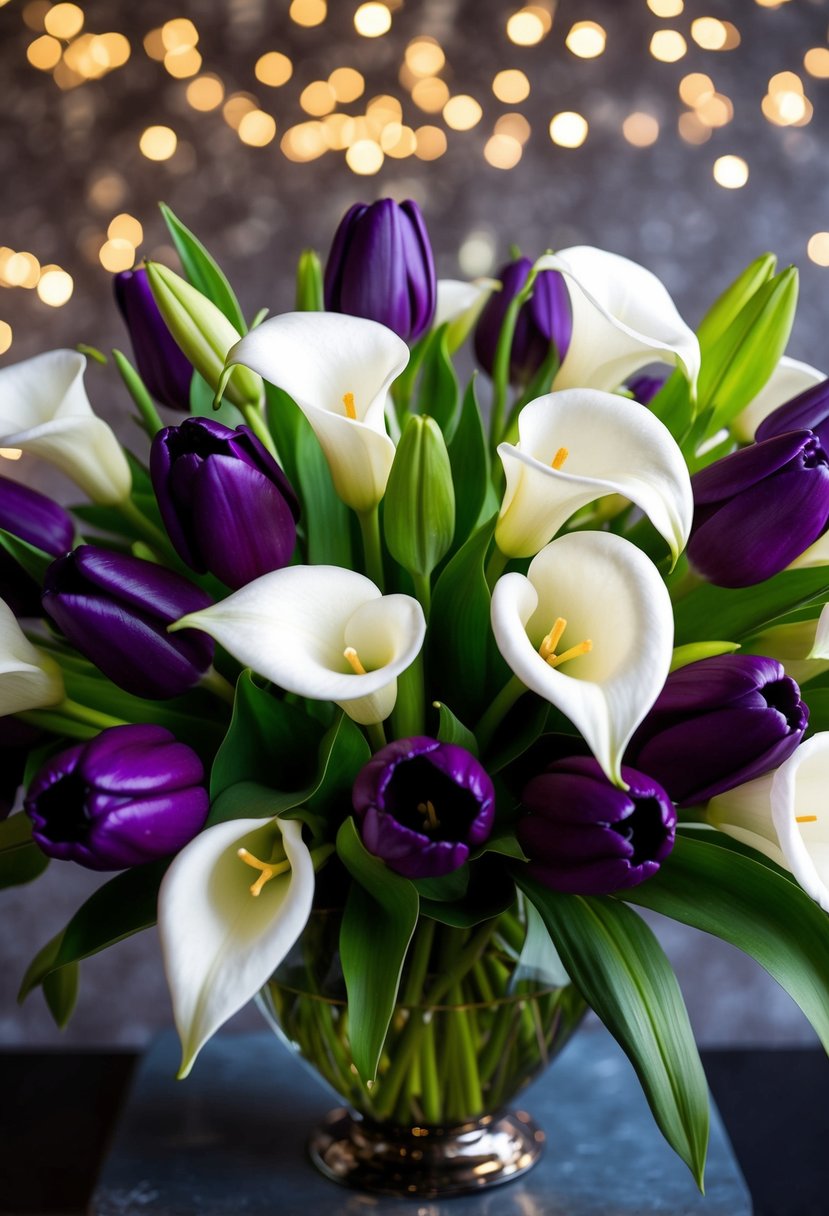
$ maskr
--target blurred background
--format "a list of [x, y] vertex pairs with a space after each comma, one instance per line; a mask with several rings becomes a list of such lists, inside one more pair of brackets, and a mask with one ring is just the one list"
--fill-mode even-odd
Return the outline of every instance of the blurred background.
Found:
[[[0, 0], [0, 176], [0, 366], [57, 346], [87, 343], [106, 351], [127, 341], [112, 301], [112, 275], [150, 257], [177, 265], [156, 205], [162, 199], [198, 234], [229, 274], [247, 315], [291, 308], [295, 258], [308, 245], [325, 254], [339, 217], [351, 203], [388, 195], [415, 198], [425, 212], [441, 276], [467, 278], [495, 272], [514, 243], [529, 255], [577, 243], [597, 244], [641, 262], [662, 277], [690, 324], [748, 261], [767, 249], [801, 270], [801, 302], [789, 353], [825, 369], [829, 289], [829, 11], [826, 0], [553, 0], [521, 7], [518, 0], [257, 0], [84, 0], [79, 4]], [[0, 1043], [139, 1044], [171, 1017], [154, 933], [145, 934], [83, 964], [79, 1010], [60, 1037], [37, 994], [20, 1010], [14, 996], [27, 963], [101, 880], [75, 867], [54, 863], [33, 888], [0, 893]], [[811, 1041], [814, 1035], [791, 1002], [752, 962], [700, 934], [654, 921], [678, 972], [701, 1043]], [[111, 369], [92, 364], [86, 375], [91, 401], [138, 453], [145, 449]], [[44, 484], [42, 470], [16, 470]], [[258, 1025], [251, 1010], [239, 1020]]]

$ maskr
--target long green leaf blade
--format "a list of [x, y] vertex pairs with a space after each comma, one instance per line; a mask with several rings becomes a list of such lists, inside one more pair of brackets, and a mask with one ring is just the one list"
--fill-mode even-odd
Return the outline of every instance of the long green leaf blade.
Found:
[[216, 305], [242, 336], [248, 329], [237, 299], [226, 277], [212, 256], [198, 239], [178, 218], [166, 204], [161, 203], [160, 208], [187, 277], [191, 284]]

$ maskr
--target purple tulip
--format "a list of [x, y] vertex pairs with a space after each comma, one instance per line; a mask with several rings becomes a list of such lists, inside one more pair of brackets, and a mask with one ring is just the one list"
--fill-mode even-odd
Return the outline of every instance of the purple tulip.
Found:
[[[551, 345], [555, 345], [560, 362], [564, 360], [572, 335], [572, 309], [563, 275], [556, 271], [541, 271], [536, 278], [532, 295], [519, 311], [510, 356], [510, 382], [517, 385], [527, 384], [540, 369], [548, 355]], [[474, 341], [477, 360], [491, 377], [493, 371], [498, 341], [507, 309], [514, 298], [524, 286], [532, 266], [530, 258], [522, 257], [502, 267], [498, 276], [503, 286], [489, 297], [476, 326]]]
[[809, 714], [798, 687], [776, 660], [754, 655], [726, 654], [694, 662], [670, 674], [658, 699], [635, 734], [627, 751], [627, 760], [653, 774], [679, 805], [697, 804], [775, 768], [793, 753], [805, 733]]
[[463, 748], [420, 736], [395, 741], [378, 751], [359, 773], [353, 787], [353, 803], [365, 848], [385, 861], [389, 868], [410, 878], [440, 877], [464, 865], [471, 850], [488, 839], [494, 819], [495, 795], [491, 779], [475, 757]]
[[622, 766], [621, 773], [629, 788], [625, 792], [609, 782], [595, 758], [579, 756], [558, 761], [526, 785], [521, 798], [526, 811], [517, 824], [517, 838], [529, 860], [529, 873], [540, 882], [554, 890], [581, 895], [601, 895], [635, 886], [653, 876], [673, 848], [677, 814], [666, 792], [656, 781], [633, 768]]
[[[9, 479], [0, 477], [0, 528], [44, 552], [56, 557], [70, 550], [74, 540], [74, 524], [67, 512], [58, 504], [46, 496], [26, 486]], [[32, 577], [26, 573], [16, 560], [4, 550], [0, 550], [0, 597], [7, 602], [17, 616], [37, 616], [41, 615], [40, 588]]]
[[207, 635], [192, 629], [169, 634], [166, 627], [188, 613], [200, 610], [213, 603], [208, 595], [181, 576], [155, 563], [85, 544], [52, 564], [46, 572], [43, 608], [69, 641], [118, 686], [139, 697], [162, 699], [180, 695], [196, 684], [211, 665], [214, 643]]
[[174, 547], [182, 559], [197, 572], [209, 571], [235, 590], [259, 576], [289, 564], [295, 547], [299, 504], [285, 474], [254, 433], [245, 425], [232, 429], [209, 418], [189, 418], [180, 425], [164, 429], [154, 438], [151, 455], [151, 474], [160, 512]]
[[829, 458], [812, 430], [799, 430], [778, 435], [735, 452], [710, 465], [692, 477], [695, 509], [693, 527], [687, 551], [690, 562], [706, 579], [719, 586], [735, 588], [753, 585], [773, 576], [802, 554], [829, 526]]
[[816, 434], [824, 450], [829, 450], [829, 380], [825, 380], [812, 386], [779, 407], [763, 420], [755, 434], [755, 443], [792, 431], [811, 430]]
[[641, 374], [634, 377], [627, 382], [627, 386], [636, 401], [643, 405], [649, 405], [653, 399], [662, 389], [668, 377], [668, 372], [664, 374]]
[[172, 409], [187, 412], [190, 408], [190, 387], [194, 369], [171, 335], [152, 294], [146, 270], [139, 268], [116, 274], [114, 284], [116, 301], [129, 332], [138, 371], [147, 389], [157, 402]]
[[370, 205], [354, 204], [344, 216], [335, 234], [325, 270], [324, 291], [326, 310], [372, 319], [387, 326], [408, 342], [416, 341], [431, 325], [436, 305], [436, 277], [430, 240], [418, 205], [410, 200], [397, 204], [393, 199], [382, 199]]
[[24, 805], [33, 825], [32, 837], [49, 857], [75, 861], [95, 871], [122, 869], [166, 857], [183, 848], [204, 826], [209, 807], [203, 767], [197, 755], [160, 725], [113, 726], [87, 742], [69, 748], [48, 760], [34, 778]]

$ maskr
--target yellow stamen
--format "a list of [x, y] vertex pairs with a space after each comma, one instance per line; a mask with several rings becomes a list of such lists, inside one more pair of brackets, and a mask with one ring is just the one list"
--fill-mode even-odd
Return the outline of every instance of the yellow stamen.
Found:
[[553, 627], [543, 640], [539, 649], [540, 656], [546, 659], [555, 652], [555, 649], [563, 634], [566, 627], [567, 623], [565, 618], [558, 617], [555, 621]]
[[356, 649], [352, 647], [348, 647], [343, 651], [343, 656], [352, 668], [355, 674], [366, 676], [367, 672], [359, 658]]
[[345, 409], [346, 416], [355, 421], [357, 417], [353, 393], [347, 391], [342, 398]]
[[263, 862], [242, 846], [237, 851], [237, 856], [244, 862], [251, 867], [262, 871], [259, 878], [250, 886], [250, 894], [255, 897], [259, 896], [266, 883], [276, 876], [289, 871], [291, 867], [290, 862], [286, 859], [280, 862]]
[[569, 449], [565, 447], [560, 447], [556, 452], [550, 466], [555, 470], [560, 470], [569, 456]]
[[563, 663], [575, 658], [582, 656], [593, 650], [593, 642], [589, 638], [580, 643], [566, 650], [560, 655], [551, 654], [547, 658], [547, 662], [551, 667], [555, 668]]
[[427, 822], [423, 825], [425, 830], [431, 830], [439, 827], [439, 821], [436, 814], [434, 806], [430, 800], [417, 804], [417, 811], [426, 818]]
[[800, 816], [795, 816], [795, 823], [800, 823], [817, 822], [819, 816], [815, 815], [804, 815]]

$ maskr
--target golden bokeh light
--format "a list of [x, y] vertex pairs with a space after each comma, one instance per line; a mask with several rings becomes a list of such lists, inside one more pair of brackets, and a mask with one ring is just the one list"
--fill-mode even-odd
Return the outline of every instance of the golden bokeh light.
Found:
[[739, 189], [746, 185], [749, 177], [749, 168], [747, 163], [742, 157], [735, 155], [726, 155], [716, 158], [713, 167], [713, 176], [717, 184], [727, 189]]
[[12, 327], [5, 320], [0, 320], [0, 354], [6, 353], [11, 347], [13, 339], [13, 334]]
[[355, 69], [348, 67], [342, 67], [334, 70], [328, 77], [328, 84], [332, 90], [337, 103], [344, 104], [350, 103], [361, 97], [365, 90], [365, 80], [361, 73]]
[[447, 141], [445, 133], [438, 127], [431, 125], [425, 125], [420, 127], [415, 131], [416, 141], [415, 155], [420, 159], [426, 161], [435, 160], [444, 155], [447, 149]]
[[464, 94], [452, 96], [443, 108], [443, 118], [447, 125], [454, 130], [463, 131], [469, 130], [478, 124], [482, 116], [482, 109], [479, 103], [471, 96]]
[[440, 72], [445, 65], [445, 54], [436, 40], [430, 37], [422, 36], [411, 41], [408, 45], [405, 52], [405, 65], [414, 76], [419, 77], [433, 76]]
[[7, 246], [0, 246], [0, 286], [7, 287], [11, 285], [6, 281], [5, 274], [5, 268], [10, 258], [14, 256], [14, 250]]
[[545, 36], [545, 29], [544, 22], [538, 13], [525, 8], [511, 15], [507, 22], [506, 29], [507, 35], [510, 41], [519, 46], [532, 46], [540, 42]]
[[658, 120], [652, 115], [646, 112], [636, 111], [626, 117], [622, 125], [623, 134], [628, 143], [636, 147], [648, 147], [655, 143], [659, 136], [660, 128]]
[[207, 73], [191, 81], [187, 86], [186, 97], [188, 104], [194, 109], [201, 112], [206, 112], [216, 109], [222, 102], [224, 98], [224, 85], [220, 78], [213, 74]]
[[315, 27], [323, 23], [327, 16], [327, 5], [326, 0], [292, 0], [289, 11], [289, 16], [296, 24], [308, 28]]
[[653, 13], [658, 17], [663, 18], [671, 18], [681, 15], [684, 9], [684, 0], [647, 0], [648, 6]]
[[698, 102], [695, 107], [696, 115], [703, 124], [711, 128], [723, 127], [733, 120], [734, 108], [730, 98], [722, 94], [715, 93]]
[[813, 234], [809, 239], [807, 246], [807, 254], [810, 260], [816, 264], [823, 267], [829, 267], [829, 232], [824, 231]]
[[712, 17], [699, 17], [691, 22], [691, 36], [698, 46], [707, 50], [720, 50], [724, 48], [728, 39], [728, 30], [722, 21]]
[[346, 152], [346, 162], [351, 170], [357, 175], [368, 176], [376, 174], [382, 166], [385, 158], [382, 148], [376, 141], [368, 139], [361, 139], [353, 143]]
[[414, 155], [417, 145], [417, 141], [414, 130], [410, 127], [400, 123], [394, 122], [386, 125], [383, 130], [380, 137], [380, 146], [386, 155], [395, 159], [402, 159]]
[[715, 87], [711, 77], [703, 73], [690, 73], [681, 80], [679, 87], [679, 95], [686, 104], [693, 107], [715, 94]]
[[272, 51], [264, 54], [257, 60], [254, 71], [257, 80], [270, 87], [280, 87], [289, 81], [293, 73], [293, 64], [289, 57], [281, 52]]
[[517, 104], [523, 101], [529, 96], [531, 89], [529, 80], [523, 71], [516, 69], [505, 69], [497, 73], [492, 82], [492, 90], [497, 99], [507, 104]]
[[523, 145], [529, 140], [531, 133], [531, 125], [523, 114], [516, 112], [501, 115], [494, 125], [494, 134], [508, 136]]
[[[364, 37], [371, 38], [380, 37], [388, 32], [392, 24], [392, 15], [386, 4], [370, 0], [370, 2], [361, 4], [357, 9], [354, 15], [354, 26], [357, 32]], [[363, 170], [350, 165], [354, 171], [360, 173], [366, 172], [373, 173], [377, 171], [376, 169]]]
[[144, 238], [143, 227], [139, 220], [128, 213], [121, 213], [115, 216], [108, 226], [107, 231], [108, 238], [125, 240], [134, 247], [140, 246]]
[[164, 125], [154, 125], [145, 129], [140, 138], [139, 145], [141, 153], [148, 159], [154, 161], [164, 161], [170, 159], [176, 151], [177, 143], [177, 136], [172, 129]]
[[[543, 32], [545, 36], [549, 33], [552, 27], [553, 21], [552, 9], [548, 3], [536, 4], [525, 5], [523, 11], [535, 17], [541, 24]], [[552, 0], [553, 5], [557, 4], [558, 0]]]
[[602, 26], [593, 21], [579, 21], [572, 26], [565, 40], [565, 44], [570, 51], [579, 58], [588, 59], [598, 57], [604, 52], [606, 44], [606, 32]]
[[398, 123], [402, 121], [402, 106], [397, 98], [388, 94], [381, 94], [371, 99], [368, 103], [366, 109], [366, 118], [372, 123], [381, 127], [389, 123]]
[[39, 32], [43, 31], [45, 27], [45, 17], [51, 6], [49, 0], [30, 0], [25, 5], [22, 12], [23, 21], [29, 29]]
[[129, 241], [119, 238], [107, 240], [99, 251], [99, 260], [104, 269], [112, 273], [116, 273], [131, 269], [135, 262], [135, 250]]
[[165, 22], [161, 29], [161, 40], [166, 52], [188, 49], [196, 46], [199, 40], [199, 34], [193, 22], [186, 18], [177, 18]]
[[814, 77], [824, 79], [829, 77], [829, 50], [825, 47], [815, 47], [809, 49], [804, 56], [804, 67], [807, 72]]
[[802, 94], [804, 90], [802, 79], [796, 73], [789, 71], [782, 71], [771, 77], [769, 81], [768, 92], [772, 95], [779, 92], [798, 92]]
[[27, 46], [27, 58], [30, 64], [39, 70], [46, 71], [52, 70], [60, 61], [63, 51], [61, 44], [56, 38], [48, 35], [42, 35]]
[[69, 40], [79, 33], [83, 27], [84, 21], [84, 14], [82, 9], [73, 3], [58, 3], [51, 7], [44, 15], [44, 27], [47, 33], [59, 39]]
[[294, 126], [286, 131], [281, 140], [280, 147], [287, 159], [303, 163], [313, 160], [324, 154], [328, 148], [328, 141], [326, 135], [326, 129], [320, 121], [308, 121]]
[[521, 159], [523, 151], [522, 144], [511, 135], [503, 133], [495, 133], [487, 141], [484, 148], [484, 156], [486, 160], [492, 167], [503, 170], [513, 169]]
[[339, 113], [334, 113], [325, 117], [322, 121], [328, 148], [335, 150], [345, 150], [354, 141], [355, 121], [352, 117]]
[[739, 31], [735, 25], [729, 21], [724, 21], [723, 24], [726, 34], [725, 41], [721, 49], [727, 51], [736, 49], [741, 43], [741, 36]]
[[164, 65], [169, 74], [177, 79], [186, 79], [194, 76], [200, 71], [202, 64], [202, 57], [198, 50], [193, 47], [181, 47], [165, 53]]
[[38, 295], [42, 302], [52, 307], [60, 307], [67, 303], [73, 294], [74, 282], [70, 274], [57, 265], [43, 266], [36, 290]]
[[114, 69], [124, 65], [130, 59], [131, 49], [129, 41], [123, 34], [116, 32], [111, 32], [93, 37], [92, 52], [94, 58], [102, 53], [106, 56], [109, 69]]
[[34, 289], [37, 285], [40, 275], [40, 264], [38, 259], [31, 253], [24, 251], [12, 253], [5, 261], [2, 272], [3, 280], [7, 286]]
[[299, 99], [301, 108], [307, 113], [315, 117], [320, 117], [333, 111], [336, 105], [336, 96], [334, 90], [327, 81], [318, 80], [311, 83], [303, 89]]
[[580, 114], [576, 112], [565, 111], [557, 114], [553, 117], [549, 125], [549, 134], [551, 139], [556, 145], [567, 148], [577, 148], [584, 143], [588, 135], [589, 125], [586, 119]]
[[88, 201], [95, 207], [103, 212], [111, 211], [122, 204], [127, 194], [127, 185], [125, 180], [119, 173], [112, 171], [106, 171], [95, 176], [89, 185], [87, 191]]
[[225, 121], [232, 129], [237, 130], [244, 115], [259, 108], [255, 98], [247, 93], [235, 93], [230, 95], [223, 105], [222, 112]]
[[449, 100], [450, 93], [447, 84], [437, 77], [419, 79], [412, 89], [412, 99], [419, 108], [428, 113], [437, 113], [441, 111]]
[[162, 62], [167, 52], [163, 38], [161, 28], [156, 28], [151, 30], [144, 36], [143, 43], [144, 49], [149, 58]]
[[652, 56], [661, 62], [673, 63], [684, 57], [687, 51], [687, 44], [685, 39], [679, 31], [666, 29], [655, 32], [651, 39], [649, 49]]
[[276, 134], [276, 122], [271, 115], [259, 109], [253, 109], [242, 116], [237, 131], [240, 140], [247, 145], [255, 147], [263, 147], [272, 142]]
[[712, 135], [712, 128], [701, 121], [695, 112], [689, 111], [680, 115], [678, 122], [678, 129], [680, 136], [684, 141], [693, 145], [700, 145], [708, 141]]

